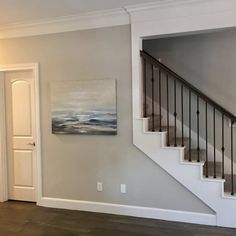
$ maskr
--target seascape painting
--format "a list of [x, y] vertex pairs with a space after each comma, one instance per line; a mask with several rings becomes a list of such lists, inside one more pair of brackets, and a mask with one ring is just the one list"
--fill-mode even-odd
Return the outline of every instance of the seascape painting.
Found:
[[52, 114], [52, 133], [57, 134], [77, 134], [100, 135], [113, 135], [117, 134], [117, 123], [116, 100], [116, 80], [106, 80], [66, 81], [55, 82], [51, 84]]

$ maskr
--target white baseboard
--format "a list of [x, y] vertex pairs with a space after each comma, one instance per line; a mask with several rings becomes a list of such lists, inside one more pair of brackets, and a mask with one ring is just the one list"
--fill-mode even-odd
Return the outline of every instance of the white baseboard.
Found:
[[103, 213], [113, 214], [147, 218], [165, 220], [170, 221], [190, 223], [206, 225], [216, 225], [216, 215], [184, 211], [172, 210], [156, 208], [145, 207], [126, 205], [115, 204], [99, 202], [84, 201], [64, 199], [43, 197], [37, 204], [40, 206], [55, 208], [74, 210]]

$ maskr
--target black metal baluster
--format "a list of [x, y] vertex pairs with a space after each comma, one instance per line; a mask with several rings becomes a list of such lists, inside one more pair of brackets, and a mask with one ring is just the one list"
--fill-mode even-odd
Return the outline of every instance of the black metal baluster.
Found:
[[144, 116], [146, 119], [147, 115], [147, 90], [146, 75], [146, 61], [147, 60], [143, 59], [143, 82], [144, 98]]
[[234, 122], [235, 121], [231, 120], [231, 195], [234, 195], [234, 169], [233, 171], [234, 157], [233, 142], [233, 128]]
[[207, 118], [208, 116], [207, 114], [208, 110], [207, 105], [207, 101], [205, 104], [205, 115], [206, 129], [206, 164], [205, 162], [206, 168], [206, 178], [208, 178], [208, 122]]
[[170, 146], [170, 142], [169, 127], [169, 77], [167, 73], [166, 81], [167, 91], [166, 90], [167, 94], [167, 132], [168, 130], [167, 135], [167, 146]]
[[151, 80], [152, 84], [152, 130], [154, 133], [155, 129], [155, 124], [154, 119], [155, 113], [154, 115], [155, 110], [154, 105], [154, 65], [152, 65], [152, 76]]
[[184, 113], [183, 109], [184, 111], [183, 100], [183, 85], [181, 85], [181, 121], [182, 125], [181, 123], [182, 135], [182, 147], [184, 147]]
[[162, 113], [161, 108], [162, 110], [162, 105], [161, 98], [162, 100], [161, 93], [161, 71], [159, 68], [159, 116], [160, 114], [159, 121], [159, 132], [162, 132], [162, 122], [161, 124], [162, 120]]
[[223, 180], [225, 176], [224, 173], [224, 154], [225, 150], [224, 143], [224, 115], [222, 112], [222, 178]]
[[[234, 189], [234, 152], [233, 141], [234, 135], [233, 126], [236, 120], [236, 116], [218, 104], [206, 95], [197, 89], [186, 81], [180, 76], [167, 67], [163, 65], [150, 55], [142, 50], [140, 53], [143, 58], [143, 90], [144, 94], [143, 105], [144, 106], [143, 113], [144, 117], [148, 116], [148, 111], [147, 107], [148, 103], [147, 99], [149, 75], [149, 64], [150, 62], [151, 68], [152, 80], [151, 95], [151, 105], [152, 112], [151, 116], [152, 120], [152, 131], [155, 131], [155, 126], [157, 125], [155, 119], [155, 91], [155, 83], [158, 83], [158, 81], [155, 82], [155, 76], [154, 65], [161, 68], [161, 71], [159, 70], [159, 91], [160, 111], [159, 112], [161, 116], [161, 110], [162, 100], [161, 93], [163, 93], [161, 86], [161, 77], [167, 76], [167, 117], [168, 135], [167, 145], [170, 146], [170, 142], [169, 129], [170, 129], [169, 122], [169, 77], [171, 76], [174, 80], [174, 110], [175, 136], [175, 146], [177, 146], [177, 108], [176, 89], [177, 83], [181, 83], [181, 104], [182, 140], [182, 146], [187, 145], [184, 142], [184, 127], [183, 123], [185, 118], [183, 109], [184, 109], [183, 99], [184, 95], [184, 87], [189, 90], [189, 161], [192, 162], [192, 152], [191, 148], [192, 144], [191, 136], [192, 112], [192, 93], [196, 94], [197, 98], [197, 144], [198, 156], [197, 160], [200, 161], [200, 118], [199, 103], [200, 99], [205, 102], [205, 111], [206, 133], [206, 161], [205, 165], [206, 169], [206, 176], [207, 178], [209, 173], [208, 166], [209, 168], [208, 155], [208, 116], [209, 104], [213, 109], [213, 138], [214, 148], [213, 152], [214, 158], [214, 178], [218, 177], [217, 176], [217, 168], [216, 150], [217, 146], [216, 137], [218, 131], [216, 129], [217, 122], [216, 121], [216, 111], [220, 112], [222, 116], [222, 145], [221, 149], [222, 153], [222, 178], [225, 178], [225, 155], [226, 151], [225, 130], [225, 122], [226, 118], [231, 120], [231, 140], [229, 145], [231, 145], [231, 181], [232, 189], [231, 193], [233, 196], [235, 192]], [[160, 132], [163, 127], [161, 120], [159, 124], [160, 126]]]
[[199, 125], [200, 127], [199, 122], [199, 117], [200, 113], [199, 108], [199, 96], [197, 96], [197, 161], [200, 162], [200, 147], [199, 142], [200, 130]]
[[215, 122], [215, 106], [213, 109], [213, 136], [214, 150], [214, 178], [216, 178], [216, 137]]
[[193, 161], [192, 160], [191, 145], [191, 90], [189, 90], [189, 162]]
[[176, 148], [177, 144], [177, 114], [176, 110], [177, 106], [176, 91], [176, 78], [174, 81], [174, 126], [175, 130], [174, 133], [175, 137], [175, 141], [174, 145]]

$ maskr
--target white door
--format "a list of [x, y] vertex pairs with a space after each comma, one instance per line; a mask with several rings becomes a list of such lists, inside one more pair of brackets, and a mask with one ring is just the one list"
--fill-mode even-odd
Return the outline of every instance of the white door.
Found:
[[5, 77], [6, 114], [7, 134], [7, 151], [8, 173], [8, 197], [13, 200], [32, 201], [36, 201], [36, 151], [35, 140], [36, 136], [35, 117], [35, 94], [34, 81], [32, 77], [32, 71], [18, 72], [6, 72]]

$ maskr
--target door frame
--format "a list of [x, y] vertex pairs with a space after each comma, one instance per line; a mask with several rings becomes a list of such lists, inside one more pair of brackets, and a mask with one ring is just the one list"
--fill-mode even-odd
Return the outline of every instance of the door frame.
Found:
[[7, 162], [6, 141], [6, 131], [5, 108], [5, 98], [4, 75], [5, 72], [18, 71], [23, 71], [28, 70], [32, 71], [33, 78], [35, 86], [35, 96], [36, 132], [36, 139], [35, 141], [37, 149], [36, 150], [36, 202], [38, 206], [42, 197], [42, 177], [41, 154], [41, 145], [40, 112], [40, 105], [39, 82], [39, 63], [27, 63], [25, 64], [18, 64], [0, 65], [0, 202], [4, 202], [8, 200], [8, 180], [7, 176], [8, 170]]

